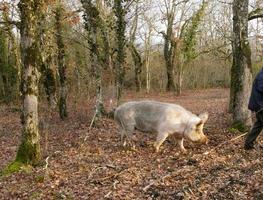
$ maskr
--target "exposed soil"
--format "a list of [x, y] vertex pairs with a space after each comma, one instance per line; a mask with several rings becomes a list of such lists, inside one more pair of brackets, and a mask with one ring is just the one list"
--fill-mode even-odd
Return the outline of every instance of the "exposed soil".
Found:
[[[209, 89], [183, 92], [182, 96], [177, 97], [171, 93], [152, 94], [148, 95], [130, 92], [124, 95], [124, 101], [139, 99], [151, 99], [179, 104], [195, 113], [209, 112], [209, 118], [203, 130], [210, 140], [208, 145], [201, 146], [185, 141], [185, 147], [189, 153], [185, 155], [179, 152], [179, 147], [175, 145], [172, 138], [168, 138], [161, 147], [159, 154], [154, 152], [153, 144], [156, 135], [136, 132], [136, 150], [125, 149], [120, 145], [117, 127], [113, 120], [104, 119], [96, 123], [94, 128], [88, 129], [93, 116], [94, 104], [89, 100], [82, 101], [77, 104], [72, 103], [69, 107], [69, 118], [65, 121], [61, 121], [57, 113], [49, 111], [44, 102], [40, 108], [40, 116], [42, 125], [41, 138], [43, 158], [43, 165], [37, 167], [30, 172], [19, 172], [6, 177], [0, 177], [0, 199], [112, 199], [239, 199], [263, 199], [263, 149], [258, 144], [254, 150], [250, 151], [243, 150], [244, 137], [229, 141], [242, 133], [230, 131], [231, 117], [227, 112], [228, 106], [228, 89]], [[2, 106], [0, 110], [0, 170], [14, 159], [19, 142], [21, 129], [19, 108], [14, 106], [10, 107]], [[263, 134], [257, 140], [259, 144], [263, 144]]]

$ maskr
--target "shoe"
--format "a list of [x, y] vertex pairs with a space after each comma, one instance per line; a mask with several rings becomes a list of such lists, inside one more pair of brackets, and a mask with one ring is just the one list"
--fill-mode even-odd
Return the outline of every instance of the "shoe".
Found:
[[244, 147], [245, 150], [250, 150], [254, 149], [254, 145], [252, 144], [245, 144]]

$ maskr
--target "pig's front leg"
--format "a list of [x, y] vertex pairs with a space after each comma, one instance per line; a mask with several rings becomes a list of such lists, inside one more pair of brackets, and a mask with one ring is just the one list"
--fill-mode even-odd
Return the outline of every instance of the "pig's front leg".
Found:
[[154, 146], [156, 150], [156, 152], [158, 152], [160, 147], [165, 140], [168, 136], [170, 134], [166, 133], [158, 133], [156, 142], [155, 142]]
[[187, 151], [184, 147], [183, 143], [184, 139], [182, 138], [183, 139], [179, 139], [178, 142], [180, 149], [183, 153], [187, 153]]

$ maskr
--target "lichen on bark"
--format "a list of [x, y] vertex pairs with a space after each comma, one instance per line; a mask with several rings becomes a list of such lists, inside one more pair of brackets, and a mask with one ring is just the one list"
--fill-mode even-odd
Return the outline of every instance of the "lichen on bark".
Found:
[[233, 62], [231, 72], [231, 78], [230, 101], [230, 109], [233, 113], [233, 127], [240, 129], [240, 131], [247, 129], [246, 127], [250, 127], [252, 122], [251, 117], [251, 113], [247, 107], [251, 88], [252, 80], [252, 72], [251, 55], [251, 51], [248, 40], [248, 0], [233, 0], [233, 41], [232, 45], [233, 51]]
[[20, 10], [21, 18], [20, 28], [21, 40], [20, 48], [21, 50], [22, 66], [21, 89], [23, 106], [22, 111], [21, 117], [22, 125], [22, 134], [21, 143], [18, 149], [15, 161], [13, 164], [11, 162], [10, 168], [15, 163], [16, 167], [20, 162], [22, 166], [23, 165], [35, 165], [41, 160], [40, 143], [40, 138], [38, 130], [38, 87], [40, 72], [39, 60], [40, 48], [39, 39], [38, 41], [39, 21], [40, 17], [42, 13], [45, 0], [21, 0], [18, 5]]

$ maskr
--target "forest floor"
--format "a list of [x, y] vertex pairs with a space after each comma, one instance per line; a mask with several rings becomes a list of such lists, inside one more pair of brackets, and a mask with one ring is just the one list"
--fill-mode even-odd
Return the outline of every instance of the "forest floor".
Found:
[[[89, 126], [93, 116], [94, 109], [93, 102], [85, 99], [77, 104], [72, 103], [69, 107], [69, 116], [67, 120], [61, 121], [57, 113], [48, 111], [47, 106], [40, 106], [40, 117], [45, 125], [41, 133], [41, 139], [43, 159], [43, 165], [26, 172], [19, 172], [6, 177], [0, 177], [0, 199], [100, 199], [205, 199], [263, 199], [263, 149], [258, 145], [255, 150], [249, 151], [243, 150], [244, 137], [232, 140], [241, 134], [229, 129], [231, 122], [231, 117], [227, 112], [229, 96], [229, 89], [209, 89], [207, 90], [186, 91], [179, 98], [170, 93], [152, 94], [148, 95], [129, 92], [125, 94], [124, 101], [139, 99], [151, 99], [180, 104], [195, 113], [209, 112], [209, 118], [203, 130], [209, 139], [209, 144], [201, 146], [186, 141], [185, 146], [189, 153], [185, 155], [179, 152], [179, 147], [174, 145], [172, 138], [168, 138], [161, 147], [160, 152], [155, 154], [153, 144], [156, 135], [137, 132], [135, 134], [137, 141], [135, 150], [124, 149], [120, 144], [120, 140], [116, 125], [112, 119], [103, 119], [89, 130]], [[20, 113], [18, 107], [12, 106], [1, 106], [0, 111], [0, 170], [14, 159], [19, 142], [21, 129], [20, 120]], [[263, 134], [257, 140], [259, 144], [263, 144]]]

